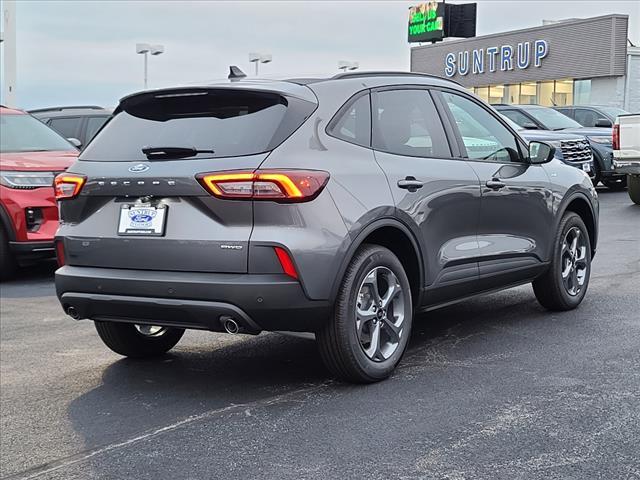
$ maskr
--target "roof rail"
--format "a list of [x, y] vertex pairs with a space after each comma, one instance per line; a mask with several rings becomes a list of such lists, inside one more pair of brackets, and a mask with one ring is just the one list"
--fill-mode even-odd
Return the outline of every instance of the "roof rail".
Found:
[[104, 110], [104, 107], [99, 106], [95, 105], [77, 105], [73, 106], [68, 106], [50, 107], [37, 109], [29, 110], [29, 113], [35, 113], [51, 111], [60, 111], [74, 109], [85, 109], [100, 110]]
[[413, 76], [418, 77], [433, 78], [452, 82], [461, 85], [460, 83], [454, 80], [435, 75], [425, 73], [417, 72], [395, 71], [370, 71], [368, 72], [364, 71], [362, 72], [346, 72], [335, 75], [330, 79], [342, 79], [355, 78], [376, 77], [401, 76]]

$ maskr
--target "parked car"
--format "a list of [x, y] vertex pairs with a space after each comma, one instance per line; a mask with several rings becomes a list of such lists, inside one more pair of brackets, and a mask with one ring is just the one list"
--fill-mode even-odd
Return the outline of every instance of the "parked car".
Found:
[[558, 106], [553, 108], [563, 114], [573, 119], [581, 125], [585, 127], [601, 127], [608, 128], [612, 127], [618, 115], [628, 114], [629, 112], [617, 107], [609, 106], [579, 106], [572, 105], [568, 106]]
[[593, 160], [592, 150], [586, 137], [573, 134], [569, 134], [555, 131], [537, 130], [529, 130], [522, 127], [514, 122], [509, 118], [500, 114], [511, 127], [519, 133], [521, 137], [528, 141], [543, 141], [552, 145], [555, 147], [555, 158], [579, 169], [584, 171], [592, 178], [594, 177]]
[[627, 175], [628, 194], [633, 202], [640, 205], [640, 114], [628, 114], [620, 115], [615, 121], [613, 133], [614, 163], [614, 168], [616, 171]]
[[54, 235], [58, 226], [58, 213], [53, 186], [54, 177], [65, 170], [76, 158], [78, 153], [77, 149], [60, 135], [25, 112], [0, 106], [0, 280], [10, 278], [18, 266], [39, 259], [54, 256]]
[[67, 174], [55, 179], [62, 221], [58, 234], [65, 265], [56, 272], [56, 291], [64, 311], [74, 319], [92, 319], [103, 342], [115, 352], [129, 357], [153, 357], [172, 349], [187, 329], [251, 333], [270, 331], [314, 332], [323, 361], [336, 376], [357, 382], [375, 382], [390, 375], [405, 352], [415, 314], [474, 296], [530, 282], [540, 303], [551, 311], [577, 308], [585, 296], [598, 237], [598, 198], [587, 174], [554, 158], [554, 146], [534, 141], [527, 143], [490, 107], [453, 81], [420, 74], [359, 72], [317, 80], [244, 81], [146, 91], [123, 97], [109, 122], [81, 154]]
[[626, 177], [613, 170], [613, 154], [611, 132], [611, 128], [592, 128], [584, 127], [572, 119], [551, 108], [537, 105], [495, 105], [496, 109], [525, 129], [537, 129], [559, 131], [566, 133], [574, 133], [588, 137], [592, 149], [594, 158], [594, 173], [593, 182], [595, 186], [600, 182], [612, 190], [623, 190], [626, 185]]
[[93, 137], [110, 117], [111, 111], [99, 106], [62, 106], [31, 110], [28, 112], [58, 132], [67, 139], [75, 139], [74, 144], [80, 148], [84, 147]]

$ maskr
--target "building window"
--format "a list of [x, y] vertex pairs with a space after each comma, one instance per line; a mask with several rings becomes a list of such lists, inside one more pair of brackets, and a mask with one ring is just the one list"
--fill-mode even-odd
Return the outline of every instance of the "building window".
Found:
[[503, 103], [504, 87], [503, 85], [494, 85], [489, 87], [489, 103], [494, 104]]
[[587, 79], [588, 80], [575, 80], [573, 83], [573, 100], [574, 104], [579, 105], [588, 105], [590, 102], [591, 80]]
[[524, 83], [520, 84], [520, 104], [537, 104], [537, 86], [535, 82]]
[[552, 106], [554, 103], [554, 81], [548, 81], [546, 82], [538, 82], [537, 87], [537, 94], [538, 104], [546, 106]]
[[476, 87], [475, 90], [475, 94], [480, 98], [486, 102], [489, 102], [489, 87]]
[[574, 80], [556, 80], [555, 83], [554, 102], [556, 106], [573, 105], [573, 90]]
[[512, 85], [506, 85], [504, 89], [504, 93], [502, 103], [511, 104], [520, 104], [520, 84], [514, 84]]

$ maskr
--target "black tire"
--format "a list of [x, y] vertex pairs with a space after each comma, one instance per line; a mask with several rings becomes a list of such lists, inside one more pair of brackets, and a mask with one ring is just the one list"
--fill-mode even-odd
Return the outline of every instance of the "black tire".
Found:
[[176, 345], [184, 333], [184, 329], [174, 328], [166, 328], [160, 335], [147, 335], [140, 333], [134, 324], [113, 322], [94, 321], [95, 327], [100, 337], [107, 347], [116, 353], [125, 356], [133, 358], [145, 358], [163, 355]]
[[630, 198], [635, 204], [640, 205], [640, 175], [627, 175], [627, 179], [628, 193]]
[[[581, 217], [573, 212], [565, 212], [554, 238], [553, 258], [547, 272], [532, 282], [535, 295], [540, 304], [547, 309], [554, 311], [566, 311], [576, 308], [583, 299], [588, 287], [591, 270], [591, 247], [587, 229]], [[584, 282], [577, 294], [570, 294], [563, 280], [563, 270], [566, 266], [563, 245], [568, 232], [575, 228], [579, 229], [581, 238], [585, 243], [584, 261], [586, 265], [584, 278]]]
[[[346, 271], [338, 293], [333, 315], [324, 328], [316, 334], [320, 354], [326, 366], [335, 376], [348, 381], [359, 383], [371, 383], [385, 379], [392, 373], [402, 358], [410, 336], [413, 317], [413, 309], [410, 284], [402, 265], [396, 256], [388, 249], [378, 245], [363, 245], [357, 250]], [[397, 294], [389, 295], [388, 285], [383, 285], [379, 288], [375, 298], [379, 298], [382, 293], [380, 288], [387, 288], [382, 296], [392, 298], [384, 309], [385, 314], [366, 321], [360, 319], [361, 325], [367, 325], [371, 337], [369, 350], [373, 344], [373, 329], [378, 321], [377, 331], [378, 347], [384, 340], [386, 345], [372, 349], [380, 355], [379, 359], [370, 358], [365, 352], [365, 348], [361, 341], [365, 328], [361, 326], [361, 333], [357, 332], [356, 307], [362, 305], [363, 298], [358, 295], [366, 283], [364, 278], [370, 278], [373, 271], [379, 272], [383, 279], [380, 283], [386, 283], [384, 278], [396, 280], [400, 288]], [[371, 296], [367, 296], [372, 311], [376, 311], [376, 304]], [[384, 358], [382, 347], [389, 348], [389, 358]], [[391, 317], [386, 316], [391, 310]], [[398, 316], [402, 312], [402, 319]]]
[[626, 175], [621, 177], [618, 177], [603, 179], [602, 182], [607, 188], [613, 191], [620, 191], [624, 190], [627, 186], [627, 179]]
[[0, 280], [4, 281], [12, 278], [15, 273], [17, 266], [16, 260], [15, 259], [9, 248], [8, 237], [2, 226], [0, 226]]

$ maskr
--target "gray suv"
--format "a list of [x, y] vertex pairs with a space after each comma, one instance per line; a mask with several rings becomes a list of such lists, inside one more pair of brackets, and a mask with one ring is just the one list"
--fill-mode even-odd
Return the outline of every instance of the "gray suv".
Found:
[[374, 382], [390, 375], [406, 350], [414, 315], [473, 296], [531, 282], [539, 302], [551, 311], [577, 308], [586, 293], [598, 232], [598, 202], [587, 174], [555, 159], [552, 145], [533, 141], [528, 145], [495, 111], [456, 83], [435, 77], [404, 73], [346, 73], [327, 79], [294, 79], [283, 81], [242, 81], [140, 92], [123, 98], [107, 124], [81, 154], [78, 162], [54, 181], [63, 219], [56, 239], [60, 266], [56, 273], [56, 292], [65, 312], [75, 319], [92, 319], [103, 342], [116, 353], [131, 357], [163, 355], [177, 343], [186, 329], [255, 334], [264, 331], [314, 332], [322, 359], [335, 375], [354, 382]]

